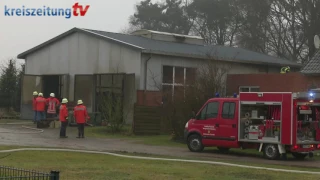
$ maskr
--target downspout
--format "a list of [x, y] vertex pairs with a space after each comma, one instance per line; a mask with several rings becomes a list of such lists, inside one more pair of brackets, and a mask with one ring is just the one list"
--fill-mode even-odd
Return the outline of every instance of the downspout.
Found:
[[148, 62], [152, 57], [152, 54], [150, 54], [150, 55], [146, 61], [145, 62], [145, 67], [144, 71], [145, 69], [144, 75], [145, 73], [144, 80], [144, 92], [148, 91], [147, 90], [147, 72], [148, 66], [147, 68]]
[[144, 78], [144, 90], [143, 101], [144, 106], [146, 102], [146, 98], [147, 86], [147, 72], [148, 66], [147, 68], [148, 62], [152, 57], [152, 54], [150, 54], [150, 55], [146, 61], [145, 62], [145, 68], [144, 71], [145, 71], [144, 75], [145, 73]]

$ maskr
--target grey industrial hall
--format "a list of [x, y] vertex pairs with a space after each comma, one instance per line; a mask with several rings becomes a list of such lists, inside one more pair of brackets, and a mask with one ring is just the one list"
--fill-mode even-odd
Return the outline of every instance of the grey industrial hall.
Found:
[[[137, 91], [160, 91], [155, 84], [159, 84], [171, 88], [173, 93], [178, 86], [184, 86], [186, 81], [194, 76], [195, 70], [204, 59], [208, 59], [208, 53], [215, 52], [214, 60], [224, 63], [233, 64], [229, 72], [231, 74], [264, 73], [279, 72], [282, 66], [290, 66], [292, 71], [299, 70], [300, 65], [290, 61], [238, 48], [219, 46], [207, 46], [202, 37], [175, 34], [145, 30], [139, 30], [129, 34], [124, 34], [78, 28], [74, 28], [62, 34], [18, 55], [18, 59], [25, 59], [25, 74], [23, 80], [21, 110], [21, 119], [32, 119], [32, 91], [41, 91], [47, 97], [52, 91], [59, 98], [68, 98], [70, 102], [82, 99], [90, 112], [98, 112], [97, 102], [99, 99], [98, 92], [115, 91], [123, 97], [124, 111], [130, 112], [126, 122], [131, 124], [133, 117], [133, 106], [137, 99]], [[180, 75], [183, 82], [174, 81]]]

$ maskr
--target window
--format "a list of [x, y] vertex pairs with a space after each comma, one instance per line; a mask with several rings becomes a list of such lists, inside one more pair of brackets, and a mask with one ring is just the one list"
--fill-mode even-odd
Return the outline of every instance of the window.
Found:
[[206, 114], [206, 118], [216, 118], [218, 115], [219, 106], [219, 102], [212, 102], [208, 104], [207, 112]]
[[203, 109], [199, 115], [198, 120], [205, 120], [211, 118], [216, 118], [218, 115], [219, 106], [219, 102], [212, 102], [208, 103], [204, 109]]
[[184, 68], [180, 67], [175, 67], [174, 82], [178, 84], [184, 84]]
[[240, 86], [239, 88], [239, 92], [260, 92], [260, 87], [256, 86]]
[[185, 86], [187, 86], [191, 84], [195, 81], [196, 69], [196, 68], [175, 67], [171, 66], [163, 66], [163, 76], [162, 83], [163, 91], [166, 89], [168, 89], [168, 86], [171, 86], [172, 98], [175, 98], [177, 94], [177, 96], [181, 97], [181, 94], [184, 98], [185, 92]]
[[166, 83], [173, 83], [173, 68], [170, 66], [163, 66], [163, 81], [161, 82]]
[[235, 114], [235, 103], [233, 102], [226, 102], [223, 104], [222, 117], [224, 119], [233, 119]]
[[250, 92], [259, 92], [261, 90], [258, 88], [252, 88], [251, 87]]
[[206, 113], [208, 105], [206, 105], [205, 108], [204, 107], [200, 114], [200, 117], [196, 119], [201, 120], [205, 120], [206, 118]]

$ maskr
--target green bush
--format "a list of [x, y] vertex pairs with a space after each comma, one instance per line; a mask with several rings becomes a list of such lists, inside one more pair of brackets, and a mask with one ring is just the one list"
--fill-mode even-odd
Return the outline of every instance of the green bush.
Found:
[[111, 132], [116, 133], [121, 131], [125, 123], [124, 121], [123, 112], [123, 107], [122, 98], [121, 96], [111, 92], [109, 92], [105, 94], [101, 94], [100, 99], [101, 101], [99, 105], [102, 117], [107, 123], [107, 127], [111, 129]]
[[197, 113], [204, 103], [209, 99], [214, 97], [216, 92], [219, 92], [221, 96], [224, 96], [225, 89], [226, 75], [230, 67], [228, 66], [221, 65], [209, 60], [209, 61], [199, 68], [195, 80], [189, 86], [185, 86], [184, 89], [180, 89], [180, 91], [175, 90], [173, 99], [171, 92], [163, 92], [166, 100], [163, 105], [163, 110], [167, 120], [172, 123], [173, 137], [174, 140], [179, 140], [183, 139], [185, 125], [189, 119], [193, 116], [193, 112]]

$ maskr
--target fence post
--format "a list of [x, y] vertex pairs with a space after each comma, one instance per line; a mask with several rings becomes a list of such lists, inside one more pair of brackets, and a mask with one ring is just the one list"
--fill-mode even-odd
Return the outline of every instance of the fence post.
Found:
[[52, 171], [50, 172], [51, 178], [50, 180], [59, 180], [59, 173], [61, 172], [57, 171]]

